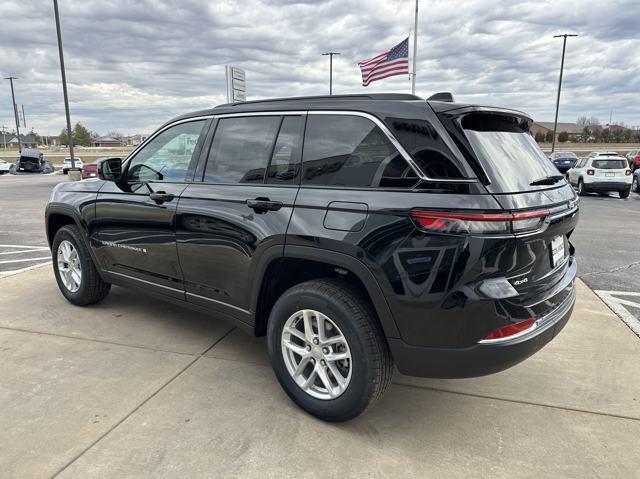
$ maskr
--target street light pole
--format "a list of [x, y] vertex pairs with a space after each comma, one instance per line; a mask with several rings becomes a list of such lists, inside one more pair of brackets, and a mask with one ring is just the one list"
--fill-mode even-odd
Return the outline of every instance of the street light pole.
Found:
[[552, 148], [551, 152], [553, 153], [555, 149], [556, 134], [558, 117], [559, 105], [561, 89], [563, 74], [563, 70], [565, 55], [567, 37], [577, 37], [577, 34], [562, 34], [560, 35], [554, 35], [554, 39], [555, 38], [563, 37], [563, 46], [561, 64], [558, 87], [557, 96], [555, 116], [553, 133]]
[[68, 143], [71, 161], [71, 169], [75, 169], [75, 164], [72, 133], [67, 90], [66, 77], [63, 52], [62, 39], [59, 17], [58, 4], [57, 0], [53, 0], [55, 20], [57, 32], [57, 37], [59, 53], [61, 73], [62, 78], [63, 92], [65, 108], [67, 127]]
[[322, 53], [323, 56], [329, 56], [330, 58], [330, 77], [329, 92], [331, 96], [332, 94], [332, 60], [334, 55], [340, 55], [340, 53], [338, 52], [325, 52], [327, 53]]
[[4, 78], [10, 81], [12, 97], [12, 101], [13, 107], [14, 117], [16, 125], [17, 138], [18, 140], [19, 151], [20, 153], [22, 148], [21, 143], [19, 127], [19, 123], [17, 107], [15, 100], [15, 96], [14, 92], [13, 81], [14, 79], [18, 79], [18, 77], [9, 76]]

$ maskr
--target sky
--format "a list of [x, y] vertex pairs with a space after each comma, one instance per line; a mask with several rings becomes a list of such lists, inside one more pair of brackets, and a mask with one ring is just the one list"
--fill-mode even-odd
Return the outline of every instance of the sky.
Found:
[[[246, 70], [248, 99], [328, 94], [329, 62], [323, 51], [342, 52], [334, 61], [334, 94], [377, 92], [411, 92], [408, 75], [387, 78], [363, 88], [357, 63], [389, 49], [413, 33], [414, 0], [244, 1], [202, 0], [59, 0], [72, 124], [79, 121], [100, 135], [112, 131], [124, 134], [149, 133], [174, 116], [226, 102], [225, 67], [228, 63]], [[640, 126], [640, 0], [591, 1], [587, 0], [524, 1], [510, 0], [420, 0], [416, 94], [425, 98], [438, 91], [450, 91], [458, 101], [521, 109], [539, 121], [553, 121], [563, 40], [552, 35], [576, 32], [580, 37], [568, 38], [559, 121], [574, 122], [580, 116], [596, 116], [602, 123], [621, 122], [631, 126]], [[16, 103], [24, 104], [27, 130], [34, 128], [39, 134], [58, 134], [65, 125], [63, 98], [52, 0], [2, 0], [0, 23], [0, 74], [20, 77], [15, 83]], [[9, 82], [0, 86], [0, 124], [14, 129]]]

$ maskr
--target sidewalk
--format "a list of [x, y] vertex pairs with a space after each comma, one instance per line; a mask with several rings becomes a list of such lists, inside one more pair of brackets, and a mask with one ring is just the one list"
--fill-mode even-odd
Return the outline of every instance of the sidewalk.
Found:
[[499, 477], [640, 477], [640, 340], [580, 281], [574, 315], [563, 332], [537, 355], [510, 370], [492, 376], [466, 380], [424, 380], [397, 375], [383, 400], [361, 417], [346, 424], [326, 424], [308, 416], [291, 403], [280, 388], [268, 364], [264, 340], [249, 337], [222, 322], [115, 287], [104, 303], [88, 308], [73, 307], [59, 293], [49, 266], [0, 280], [0, 476], [5, 477], [143, 477]]

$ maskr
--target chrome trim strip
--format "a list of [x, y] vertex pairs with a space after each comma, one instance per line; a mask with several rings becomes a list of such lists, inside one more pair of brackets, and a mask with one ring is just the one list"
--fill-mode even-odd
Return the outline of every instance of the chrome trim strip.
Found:
[[219, 304], [223, 306], [237, 310], [246, 314], [250, 314], [250, 311], [224, 302], [189, 292], [186, 292], [187, 297], [192, 296], [190, 297], [194, 297], [214, 303]]
[[166, 289], [175, 292], [184, 293], [184, 289], [178, 289], [170, 287], [135, 277], [121, 273], [109, 270], [105, 270], [106, 273], [123, 277], [129, 279], [137, 281], [157, 287]]
[[308, 111], [295, 110], [297, 111], [277, 111], [265, 111], [247, 112], [229, 113], [213, 115], [216, 118], [240, 117], [255, 116], [280, 116], [293, 115], [297, 116], [302, 115], [306, 115]]

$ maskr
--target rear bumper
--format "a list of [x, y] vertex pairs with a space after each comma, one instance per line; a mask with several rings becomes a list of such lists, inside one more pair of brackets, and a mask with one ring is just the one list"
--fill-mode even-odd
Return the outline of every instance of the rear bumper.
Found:
[[618, 191], [625, 190], [631, 187], [631, 181], [627, 182], [601, 182], [583, 183], [583, 186], [586, 191]]
[[399, 339], [391, 338], [387, 339], [396, 364], [401, 373], [411, 376], [439, 378], [459, 378], [483, 376], [501, 371], [513, 366], [531, 356], [555, 337], [563, 328], [571, 316], [575, 302], [576, 294], [574, 281], [572, 278], [568, 296], [553, 310], [538, 320], [534, 329], [516, 337], [493, 343], [480, 343], [468, 348], [452, 349], [423, 347], [410, 345]]

